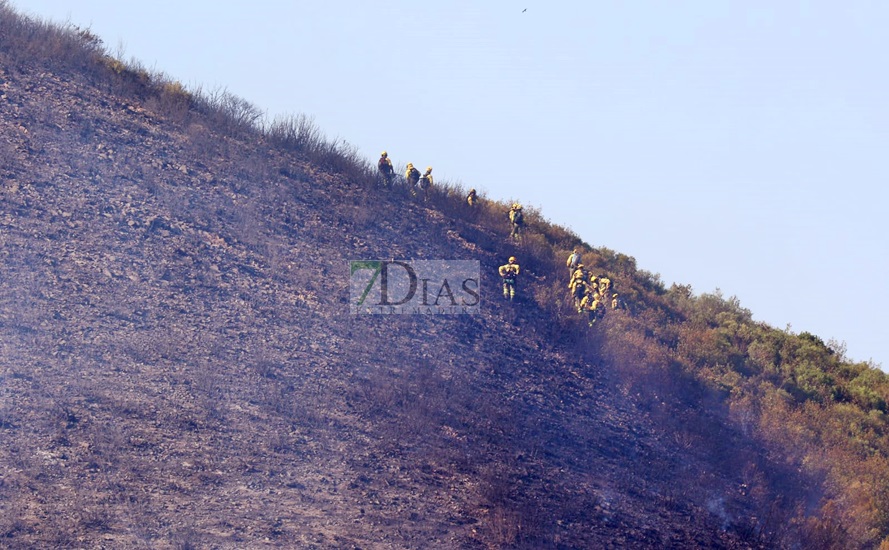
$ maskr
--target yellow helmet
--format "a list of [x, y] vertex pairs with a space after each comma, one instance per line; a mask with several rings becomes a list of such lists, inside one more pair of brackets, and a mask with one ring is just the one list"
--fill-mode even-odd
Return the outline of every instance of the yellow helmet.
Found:
[[428, 168], [427, 166], [426, 172], [430, 172], [432, 171], [432, 167], [430, 165]]
[[382, 157], [386, 157], [387, 156], [387, 152], [385, 151], [384, 150], [381, 154]]
[[516, 257], [512, 256], [507, 260], [511, 263], [513, 263], [517, 261]]
[[407, 167], [413, 167], [413, 164], [409, 162], [408, 164], [407, 162]]
[[618, 295], [616, 292], [612, 297], [614, 298], [618, 297]]
[[476, 192], [477, 191], [473, 188], [469, 190], [470, 195], [471, 194], [475, 194]]

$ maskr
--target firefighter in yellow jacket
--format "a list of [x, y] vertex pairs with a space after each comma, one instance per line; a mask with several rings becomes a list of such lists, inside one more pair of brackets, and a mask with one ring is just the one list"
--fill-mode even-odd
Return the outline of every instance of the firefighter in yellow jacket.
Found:
[[572, 274], [568, 285], [574, 299], [574, 305], [578, 312], [581, 313], [582, 309], [580, 304], [588, 289], [588, 285], [587, 274], [582, 263], [577, 265], [576, 268]]
[[387, 152], [383, 151], [378, 162], [378, 169], [382, 177], [386, 187], [391, 187], [392, 181], [394, 174], [394, 169], [391, 160], [388, 156]]
[[609, 278], [603, 275], [603, 276], [599, 277], [598, 282], [598, 289], [599, 293], [603, 298], [607, 297], [608, 293], [611, 289], [611, 282]]
[[569, 273], [573, 273], [577, 268], [582, 261], [581, 253], [579, 252], [578, 248], [574, 248], [572, 254], [570, 254], [566, 262], [566, 266], [569, 268]]
[[589, 276], [588, 284], [591, 292], [598, 293], [599, 283], [599, 277], [591, 274]]
[[592, 327], [604, 311], [604, 309], [599, 299], [597, 293], [590, 292], [585, 296], [581, 302], [582, 311], [587, 313], [589, 326]]
[[516, 258], [513, 256], [508, 259], [508, 263], [499, 267], [499, 274], [503, 282], [503, 290], [504, 298], [509, 299], [511, 302], [515, 298], [516, 283], [516, 279], [520, 272], [520, 268]]
[[521, 205], [517, 203], [514, 203], [511, 208], [508, 214], [509, 219], [512, 225], [512, 230], [510, 235], [513, 239], [520, 240], [522, 231], [524, 226], [523, 210]]
[[408, 163], [406, 169], [405, 178], [411, 191], [411, 195], [416, 195], [416, 187], [419, 181], [420, 177], [420, 172], [416, 169], [412, 163]]
[[426, 169], [424, 174], [420, 178], [418, 184], [424, 195], [424, 201], [428, 200], [429, 191], [433, 184], [432, 168], [431, 166]]
[[474, 189], [470, 189], [466, 199], [467, 200], [467, 204], [471, 207], [473, 207], [478, 203], [478, 199], [477, 194], [475, 189], [473, 188]]

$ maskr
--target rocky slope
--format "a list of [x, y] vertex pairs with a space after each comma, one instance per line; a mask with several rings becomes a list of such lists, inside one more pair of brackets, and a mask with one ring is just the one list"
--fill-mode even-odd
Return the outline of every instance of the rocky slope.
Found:
[[[3, 547], [166, 548], [571, 548], [754, 547], [769, 542], [768, 518], [754, 517], [739, 473], [727, 456], [740, 436], [719, 424], [720, 443], [701, 447], [664, 429], [656, 396], [634, 395], [559, 323], [529, 298], [543, 275], [529, 271], [523, 300], [513, 306], [500, 301], [494, 271], [511, 249], [504, 237], [394, 193], [370, 189], [258, 141], [227, 135], [196, 115], [179, 121], [150, 97], [136, 97], [94, 84], [88, 76], [50, 66], [3, 64], [0, 104], [0, 447], [0, 540]], [[475, 316], [355, 316], [348, 313], [348, 260], [365, 258], [478, 259], [482, 266], [482, 313]], [[718, 418], [718, 411], [700, 410], [688, 414]], [[620, 311], [605, 322], [619, 324]]]

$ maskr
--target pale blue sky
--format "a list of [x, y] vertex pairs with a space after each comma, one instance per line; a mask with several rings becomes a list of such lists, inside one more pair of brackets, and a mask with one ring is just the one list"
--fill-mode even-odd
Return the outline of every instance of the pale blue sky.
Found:
[[889, 3], [878, 1], [742, 1], [692, 0], [679, 2], [549, 1], [279, 1], [225, 2], [156, 0], [143, 4], [114, 0], [13, 0], [10, 5], [29, 15], [91, 28], [111, 49], [197, 89], [224, 88], [261, 108], [269, 116], [307, 114], [331, 137], [345, 138], [373, 162], [385, 148], [397, 164], [433, 165], [436, 177], [464, 182], [497, 199], [513, 198], [540, 208], [548, 219], [570, 227], [588, 242], [634, 256], [640, 268], [661, 274], [665, 283], [691, 284], [697, 294], [721, 289], [726, 296], [736, 296], [758, 321], [847, 343], [849, 357], [889, 365], [889, 293], [883, 280], [889, 266], [889, 223], [887, 219], [889, 160]]

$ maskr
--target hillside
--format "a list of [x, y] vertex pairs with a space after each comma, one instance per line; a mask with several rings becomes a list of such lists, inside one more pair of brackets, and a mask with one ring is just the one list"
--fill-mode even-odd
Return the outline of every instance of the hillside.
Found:
[[[504, 204], [488, 198], [474, 212], [463, 205], [463, 190], [440, 181], [429, 203], [414, 198], [402, 187], [381, 189], [369, 165], [347, 147], [329, 143], [304, 117], [263, 126], [255, 107], [225, 93], [201, 97], [162, 77], [107, 57], [97, 36], [27, 20], [0, 4], [0, 413], [0, 535], [4, 547], [212, 548], [643, 548], [874, 547], [889, 534], [885, 428], [887, 382], [878, 370], [848, 362], [814, 335], [794, 335], [755, 323], [735, 301], [664, 286], [625, 255], [589, 245], [530, 210], [529, 233], [520, 245], [509, 240]], [[482, 271], [482, 312], [469, 316], [357, 316], [349, 313], [349, 259], [479, 259]], [[564, 258], [573, 246], [582, 246], [588, 263], [613, 277], [627, 307], [609, 314], [592, 330], [573, 313], [567, 299]], [[514, 253], [526, 269], [515, 305], [500, 300], [496, 267]]]

